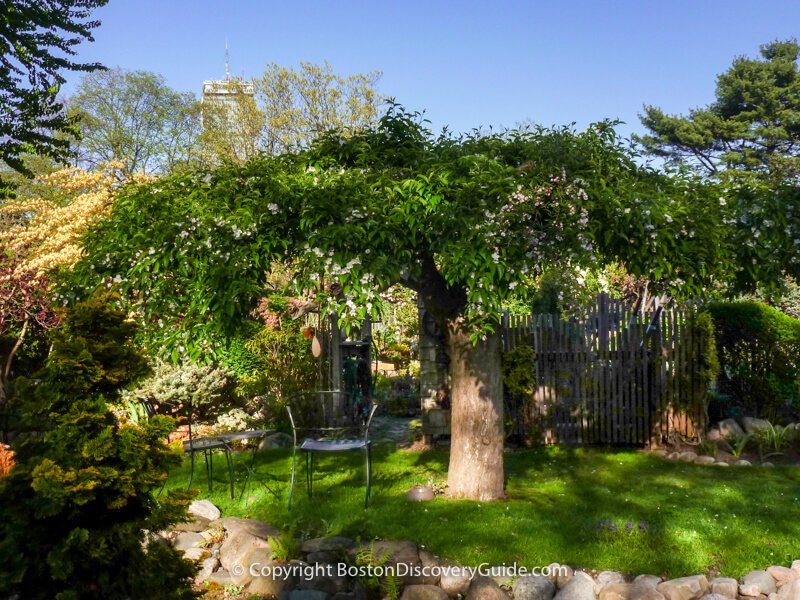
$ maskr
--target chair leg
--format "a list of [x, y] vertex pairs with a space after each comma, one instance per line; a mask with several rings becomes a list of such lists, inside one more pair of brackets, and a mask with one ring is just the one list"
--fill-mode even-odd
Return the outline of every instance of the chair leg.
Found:
[[235, 496], [234, 491], [234, 474], [233, 469], [232, 458], [230, 449], [225, 448], [224, 452], [225, 454], [228, 466], [230, 485], [230, 498], [233, 500]]
[[289, 495], [288, 502], [288, 510], [291, 511], [293, 491], [295, 481], [296, 463], [296, 447], [293, 448], [292, 463], [292, 470], [291, 474]]
[[314, 452], [308, 452], [309, 458], [310, 467], [309, 471], [308, 488], [308, 495], [310, 499], [313, 495], [313, 481], [314, 459]]
[[366, 463], [366, 484], [365, 501], [364, 508], [366, 509], [368, 506], [370, 496], [371, 488], [371, 453], [369, 444], [365, 445]]
[[190, 460], [191, 464], [190, 475], [189, 481], [187, 486], [187, 490], [191, 489], [191, 487], [193, 480], [195, 464], [195, 459], [194, 452], [190, 450]]
[[208, 491], [210, 495], [213, 491], [213, 454], [208, 450], [203, 450], [207, 476]]

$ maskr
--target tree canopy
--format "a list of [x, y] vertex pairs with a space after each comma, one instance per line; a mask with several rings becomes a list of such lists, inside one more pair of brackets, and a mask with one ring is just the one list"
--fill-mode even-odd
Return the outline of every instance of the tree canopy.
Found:
[[60, 86], [64, 81], [63, 71], [93, 71], [102, 68], [99, 64], [76, 62], [73, 58], [76, 54], [75, 47], [83, 41], [93, 41], [92, 32], [100, 23], [89, 19], [93, 10], [106, 4], [108, 0], [57, 0], [45, 3], [33, 0], [7, 0], [0, 12], [0, 112], [0, 159], [15, 170], [26, 174], [30, 172], [21, 158], [27, 154], [39, 154], [62, 160], [68, 156], [70, 147], [69, 136], [74, 132], [72, 120], [68, 118], [57, 96]]
[[800, 172], [800, 76], [797, 63], [800, 47], [795, 40], [773, 42], [760, 46], [761, 59], [737, 57], [729, 69], [717, 77], [716, 100], [706, 107], [692, 110], [686, 115], [668, 115], [655, 106], [646, 105], [641, 119], [650, 134], [641, 138], [646, 150], [673, 163], [688, 165], [709, 176], [750, 174], [775, 182], [795, 180]]
[[674, 296], [696, 294], [734, 278], [743, 285], [797, 267], [797, 253], [791, 254], [786, 238], [800, 240], [794, 190], [789, 203], [766, 200], [687, 176], [670, 177], [638, 165], [630, 148], [617, 138], [610, 123], [601, 123], [580, 133], [568, 128], [519, 130], [462, 137], [434, 136], [417, 116], [393, 105], [376, 127], [345, 137], [331, 131], [303, 153], [258, 159], [241, 166], [228, 165], [211, 172], [186, 174], [122, 191], [109, 218], [98, 225], [86, 239], [87, 258], [76, 266], [77, 290], [116, 284], [164, 349], [196, 359], [213, 356], [215, 344], [253, 310], [270, 267], [277, 262], [293, 270], [298, 293], [313, 296], [323, 312], [335, 312], [346, 324], [381, 313], [380, 291], [397, 282], [416, 290], [448, 339], [453, 390], [453, 448], [450, 475], [451, 493], [474, 498], [496, 498], [502, 491], [502, 395], [496, 330], [501, 306], [516, 287], [547, 267], [622, 262], [632, 274], [643, 274]]

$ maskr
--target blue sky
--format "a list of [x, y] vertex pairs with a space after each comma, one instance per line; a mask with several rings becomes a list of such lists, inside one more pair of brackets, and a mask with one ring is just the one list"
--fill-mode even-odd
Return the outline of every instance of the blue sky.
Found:
[[[625, 134], [642, 131], [637, 115], [646, 102], [676, 113], [713, 101], [715, 78], [739, 55], [757, 56], [760, 43], [800, 36], [800, 1], [786, 0], [539, 1], [451, 2], [316, 1], [198, 0], [112, 0], [95, 14], [103, 23], [95, 34], [96, 42], [79, 47], [80, 58], [113, 66], [154, 71], [164, 75], [173, 88], [199, 94], [203, 80], [224, 76], [224, 43], [229, 40], [232, 74], [248, 77], [260, 75], [269, 61], [287, 66], [327, 60], [339, 74], [382, 70], [379, 92], [394, 97], [409, 109], [424, 110], [436, 128], [446, 125], [459, 132], [482, 126], [511, 126], [527, 120], [547, 125], [575, 122], [581, 127], [604, 118], [618, 118], [628, 123], [619, 130]], [[71, 76], [63, 92], [69, 93], [78, 75]]]

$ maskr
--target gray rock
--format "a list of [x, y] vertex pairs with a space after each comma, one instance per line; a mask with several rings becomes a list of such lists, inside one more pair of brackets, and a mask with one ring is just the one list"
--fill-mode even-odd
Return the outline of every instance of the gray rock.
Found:
[[181, 532], [176, 537], [173, 545], [176, 550], [183, 552], [191, 548], [201, 546], [205, 540], [201, 534], [193, 532]]
[[667, 600], [691, 600], [698, 599], [706, 593], [709, 587], [708, 581], [704, 575], [694, 575], [666, 581], [659, 584], [657, 588], [659, 592], [663, 594]]
[[740, 581], [739, 590], [741, 596], [756, 597], [762, 594], [767, 595], [776, 592], [775, 582], [771, 575], [765, 571], [761, 570], [755, 570], [744, 575]]
[[309, 564], [337, 564], [342, 562], [346, 562], [347, 554], [343, 551], [321, 551], [315, 552], [308, 553], [306, 560]]
[[796, 560], [795, 560], [792, 562], [791, 569], [796, 571], [800, 572], [800, 559]]
[[555, 585], [548, 577], [528, 575], [520, 577], [513, 583], [512, 591], [514, 600], [551, 600], [557, 591]]
[[265, 450], [289, 447], [293, 445], [293, 438], [287, 434], [280, 432], [276, 432], [265, 437], [259, 445], [258, 450]]
[[259, 548], [269, 548], [269, 543], [262, 538], [254, 535], [245, 529], [236, 529], [230, 532], [220, 548], [219, 556], [220, 562], [224, 568], [230, 571], [236, 566], [240, 565], [244, 566], [244, 558], [253, 550]]
[[782, 566], [772, 566], [765, 569], [774, 579], [778, 588], [797, 579], [800, 579], [800, 571]]
[[660, 577], [654, 575], [642, 574], [634, 578], [633, 583], [641, 585], [648, 585], [652, 587], [656, 588], [661, 581]]
[[692, 462], [699, 456], [695, 452], [691, 451], [687, 451], [679, 453], [678, 460], [682, 462]]
[[733, 419], [729, 418], [719, 422], [715, 427], [720, 433], [723, 439], [727, 439], [741, 436], [745, 433], [741, 426]]
[[195, 577], [195, 582], [199, 584], [208, 580], [211, 576], [219, 564], [217, 559], [209, 557], [200, 562], [198, 571]]
[[308, 579], [301, 579], [298, 586], [300, 589], [317, 590], [322, 591], [330, 595], [334, 595], [338, 593], [348, 591], [350, 587], [350, 583], [349, 578], [332, 573], [329, 575], [317, 575]]
[[716, 577], [710, 581], [710, 590], [712, 594], [721, 595], [733, 600], [736, 600], [738, 593], [738, 582], [736, 579], [724, 577]]
[[278, 596], [279, 600], [326, 600], [330, 597], [327, 593], [318, 590], [297, 590], [285, 591]]
[[472, 580], [466, 595], [466, 600], [509, 600], [509, 597], [492, 578], [484, 576], [479, 576]]
[[[388, 554], [387, 566], [391, 565], [396, 568], [402, 563], [411, 568], [403, 570], [409, 572], [399, 578], [404, 585], [423, 584], [429, 584], [425, 577], [419, 575], [415, 575], [413, 571], [418, 571], [422, 564], [419, 554], [419, 551], [416, 543], [409, 541], [376, 541], [372, 543], [372, 549], [373, 555], [377, 558]], [[350, 553], [356, 553], [354, 548]]]
[[728, 467], [731, 466], [727, 463], [723, 461], [719, 461], [714, 463], [714, 466]]
[[784, 585], [777, 591], [777, 600], [800, 600], [800, 579], [797, 579]]
[[399, 600], [449, 600], [449, 596], [439, 587], [435, 585], [409, 585], [405, 587]]
[[680, 453], [676, 452], [671, 452], [666, 455], [667, 460], [678, 460], [680, 456]]
[[551, 563], [548, 567], [550, 580], [554, 583], [557, 589], [561, 589], [574, 575], [574, 570], [567, 565], [562, 565], [558, 563]]
[[[460, 594], [466, 594], [471, 582], [469, 573], [462, 567], [451, 561], [446, 560], [442, 560], [442, 565], [444, 568], [441, 573], [439, 585], [448, 595], [454, 597]], [[422, 553], [420, 555], [422, 559]]]
[[280, 535], [280, 530], [267, 523], [252, 519], [246, 519], [235, 517], [226, 517], [211, 522], [210, 527], [221, 527], [230, 535], [238, 531], [243, 530], [254, 536], [265, 540], [269, 537], [275, 537]]
[[667, 453], [668, 452], [664, 449], [662, 448], [658, 448], [651, 451], [651, 454], [656, 455], [654, 456], [666, 457]]
[[707, 465], [714, 464], [715, 460], [715, 458], [711, 456], [704, 455], [702, 456], [698, 456], [694, 461], [695, 464]]
[[174, 531], [183, 532], [194, 532], [198, 533], [207, 529], [210, 521], [208, 519], [196, 517], [191, 521], [176, 524], [173, 528]]
[[214, 521], [220, 518], [221, 514], [220, 510], [207, 499], [199, 500], [191, 502], [188, 509], [188, 513], [194, 517], [207, 520], [209, 522]]
[[197, 561], [201, 560], [204, 556], [208, 554], [208, 550], [204, 548], [200, 547], [191, 547], [184, 551], [183, 558], [189, 560]]
[[753, 433], [760, 429], [765, 428], [769, 426], [769, 422], [765, 420], [752, 417], [744, 417], [742, 420], [743, 425], [746, 433]]
[[365, 590], [360, 584], [356, 583], [352, 591], [348, 592], [340, 592], [336, 594], [332, 597], [332, 600], [367, 600], [367, 595]]
[[278, 597], [282, 594], [292, 589], [295, 583], [295, 579], [291, 575], [287, 577], [276, 575], [271, 572], [271, 568], [276, 563], [269, 561], [256, 567], [254, 562], [250, 564], [253, 568], [250, 574], [251, 578], [248, 585], [248, 592], [252, 595], [259, 595], [269, 597]]
[[761, 466], [767, 468], [774, 468], [775, 466], [772, 462], [766, 461], [761, 463]]
[[304, 541], [301, 546], [301, 551], [306, 554], [320, 552], [345, 552], [355, 547], [355, 542], [349, 538], [338, 536], [324, 537], [309, 539]]
[[717, 442], [722, 440], [724, 436], [720, 432], [719, 428], [713, 427], [709, 429], [707, 437], [707, 441]]
[[596, 585], [595, 587], [596, 591], [600, 591], [606, 586], [612, 584], [618, 584], [625, 583], [625, 578], [621, 573], [614, 571], [601, 571], [595, 578]]
[[415, 486], [408, 490], [406, 494], [406, 500], [417, 502], [426, 501], [430, 501], [435, 499], [435, 493], [430, 487], [424, 486]]
[[[419, 549], [419, 555], [422, 566], [431, 573], [430, 577], [426, 578], [426, 585], [438, 585], [440, 581], [440, 576], [434, 572], [438, 573], [439, 570], [448, 564], [440, 558], [434, 555], [430, 552], [424, 549]], [[429, 570], [436, 569], [436, 571], [432, 572]]]
[[665, 600], [663, 595], [652, 585], [642, 582], [638, 583], [611, 583], [604, 586], [600, 591], [598, 595], [598, 600]]
[[231, 575], [226, 569], [219, 569], [210, 575], [206, 580], [207, 582], [211, 583], [215, 583], [223, 587], [231, 585], [234, 585], [232, 580]]
[[744, 459], [741, 459], [734, 463], [737, 466], [752, 466], [751, 462]]
[[721, 594], [710, 593], [703, 596], [702, 596], [700, 600], [729, 600], [729, 598], [728, 597]]
[[558, 591], [554, 598], [556, 600], [595, 600], [594, 586], [594, 582], [588, 574], [582, 571], [574, 572], [574, 576], [567, 582], [565, 586]]

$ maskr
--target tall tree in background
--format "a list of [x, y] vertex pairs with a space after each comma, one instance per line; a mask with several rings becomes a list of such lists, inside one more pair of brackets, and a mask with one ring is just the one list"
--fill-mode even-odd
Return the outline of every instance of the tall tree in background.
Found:
[[195, 158], [200, 127], [200, 107], [193, 94], [177, 92], [168, 86], [163, 76], [145, 71], [129, 71], [118, 68], [85, 75], [76, 92], [69, 100], [70, 115], [79, 119], [81, 139], [77, 145], [78, 161], [90, 168], [102, 163], [117, 162], [121, 164], [124, 177], [142, 171], [149, 174], [165, 173]]
[[754, 175], [759, 179], [774, 183], [797, 178], [800, 173], [800, 76], [797, 63], [800, 47], [795, 40], [771, 42], [760, 47], [761, 59], [736, 58], [730, 69], [718, 76], [715, 101], [705, 108], [691, 110], [687, 116], [666, 115], [661, 109], [648, 105], [640, 119], [651, 134], [640, 138], [647, 151], [676, 164], [688, 165], [709, 176], [735, 178]]
[[64, 161], [70, 150], [69, 134], [73, 133], [73, 125], [57, 98], [60, 85], [64, 83], [63, 71], [95, 71], [102, 68], [100, 64], [74, 62], [75, 47], [83, 41], [93, 41], [91, 31], [99, 25], [99, 21], [88, 20], [93, 10], [106, 4], [108, 0], [53, 0], [46, 2], [35, 0], [4, 0], [0, 13], [0, 159], [15, 170], [26, 174], [30, 173], [21, 157], [26, 154], [40, 154]]
[[282, 67], [276, 64], [269, 64], [263, 76], [254, 81], [260, 105], [266, 117], [262, 146], [266, 152], [273, 155], [305, 148], [315, 139], [326, 131], [335, 129], [347, 136], [376, 124], [380, 99], [375, 86], [381, 75], [380, 71], [343, 77], [334, 73], [332, 67], [327, 62], [321, 66], [303, 61], [298, 69]]

